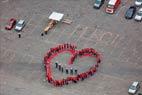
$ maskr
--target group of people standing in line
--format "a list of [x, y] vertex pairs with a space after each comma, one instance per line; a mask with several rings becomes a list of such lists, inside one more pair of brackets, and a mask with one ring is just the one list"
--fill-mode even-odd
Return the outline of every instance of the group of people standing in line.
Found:
[[64, 67], [60, 64], [57, 62], [55, 62], [55, 68], [56, 68], [63, 73], [65, 72], [66, 74], [75, 75], [78, 73], [78, 72], [77, 68], [70, 68]]

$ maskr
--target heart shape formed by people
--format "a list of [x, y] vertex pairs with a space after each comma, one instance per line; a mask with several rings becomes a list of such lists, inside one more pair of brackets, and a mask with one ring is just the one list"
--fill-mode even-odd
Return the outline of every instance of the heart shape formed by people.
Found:
[[[75, 45], [69, 44], [68, 43], [66, 44], [59, 45], [53, 48], [50, 48], [50, 49], [47, 53], [44, 58], [44, 63], [46, 74], [46, 80], [50, 83], [57, 87], [58, 87], [69, 84], [70, 83], [76, 83], [81, 80], [83, 80], [95, 74], [98, 68], [100, 63], [101, 63], [101, 57], [100, 55], [95, 49], [91, 48], [85, 48], [81, 50], [76, 50], [77, 47]], [[63, 52], [68, 52], [72, 54], [72, 55], [69, 62], [68, 61], [68, 65], [69, 65], [73, 64], [75, 59], [78, 57], [83, 57], [88, 56], [92, 57], [96, 59], [96, 64], [93, 65], [90, 69], [86, 71], [73, 76], [72, 75], [67, 77], [63, 79], [59, 79], [59, 80], [53, 78], [52, 74], [51, 67], [52, 62], [51, 62], [53, 58], [54, 58], [61, 53]]]

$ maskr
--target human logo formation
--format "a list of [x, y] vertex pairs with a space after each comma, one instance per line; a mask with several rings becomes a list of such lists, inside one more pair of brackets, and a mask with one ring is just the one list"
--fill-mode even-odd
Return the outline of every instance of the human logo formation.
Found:
[[[99, 65], [101, 62], [101, 57], [100, 55], [95, 49], [91, 48], [86, 48], [79, 50], [76, 49], [78, 48], [74, 45], [70, 44], [66, 43], [68, 44], [62, 44], [50, 49], [47, 53], [44, 58], [44, 63], [46, 74], [46, 80], [50, 83], [57, 87], [61, 87], [61, 86], [70, 84], [71, 83], [77, 83], [79, 81], [83, 81], [83, 80], [88, 78], [92, 76], [97, 72]], [[61, 79], [55, 79], [52, 75], [51, 64], [54, 64], [51, 62], [53, 58], [54, 58], [58, 55], [62, 53], [65, 52], [67, 52], [71, 54], [71, 57], [68, 63], [66, 64], [70, 65], [74, 64], [75, 59], [79, 57], [80, 58], [84, 57], [88, 57], [88, 56], [96, 59], [96, 62], [94, 62], [94, 65], [88, 69], [88, 70], [81, 73], [76, 72], [79, 70], [71, 68], [67, 69], [68, 68], [64, 69], [61, 64], [55, 63], [55, 68], [62, 72], [65, 71], [66, 75], [67, 74], [71, 73], [70, 74], [68, 77]], [[76, 74], [73, 74], [74, 73]]]

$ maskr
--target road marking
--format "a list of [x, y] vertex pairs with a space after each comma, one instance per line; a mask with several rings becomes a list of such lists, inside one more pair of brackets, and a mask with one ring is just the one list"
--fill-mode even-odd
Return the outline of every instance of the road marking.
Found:
[[4, 53], [0, 55], [3, 55], [1, 57], [2, 59], [0, 60], [4, 60], [5, 62], [5, 60], [9, 63], [14, 59], [15, 55], [15, 53], [11, 50], [7, 49], [9, 50], [6, 49], [2, 51], [4, 51]]
[[9, 2], [9, 0], [8, 0], [4, 0], [0, 2], [5, 3]]
[[17, 55], [13, 52], [12, 56], [10, 56], [9, 61], [12, 61], [16, 56]]
[[127, 7], [126, 6], [122, 6], [117, 12], [115, 15], [116, 16], [118, 16], [123, 8]]
[[89, 38], [89, 39], [93, 37], [93, 34], [97, 33], [95, 32], [99, 30], [98, 29], [97, 25], [93, 33]]
[[60, 44], [52, 41], [50, 41], [47, 39], [43, 41], [46, 43], [50, 43], [55, 45], [58, 44]]
[[87, 31], [88, 27], [85, 27], [82, 34], [80, 35], [76, 41], [77, 43], [82, 36], [83, 36], [86, 31]]
[[87, 38], [82, 36], [82, 38], [87, 40], [89, 41], [96, 42], [94, 40]]
[[12, 58], [10, 56], [10, 59], [14, 59], [14, 56], [15, 58], [17, 54], [21, 55], [23, 57], [27, 56], [40, 59], [40, 57], [29, 54], [26, 54], [15, 51], [17, 50], [8, 49], [7, 47], [7, 49], [3, 47], [0, 48], [6, 49], [3, 51], [5, 51], [3, 55], [3, 57], [7, 57], [8, 52], [13, 52], [13, 54], [14, 54]]
[[[116, 34], [116, 37], [113, 39], [113, 41], [111, 42], [111, 45], [113, 45], [114, 47], [116, 47], [116, 41], [120, 35], [119, 34]], [[114, 43], [115, 43], [115, 44]], [[114, 44], [114, 45], [113, 44]]]
[[[104, 35], [109, 35], [110, 37], [108, 38], [110, 38], [114, 35], [110, 32], [105, 32], [101, 35], [100, 40], [100, 42], [102, 42], [104, 37], [106, 36]], [[104, 44], [105, 42], [105, 45], [109, 45], [109, 43], [105, 40]]]
[[121, 51], [118, 57], [122, 60], [118, 60], [121, 62], [129, 62], [129, 59], [131, 58], [124, 56], [124, 52], [125, 50]]
[[100, 72], [100, 75], [102, 75], [112, 78], [118, 79], [123, 81], [128, 82], [128, 80], [118, 77], [114, 76], [104, 73]]
[[73, 32], [71, 34], [69, 38], [70, 39], [77, 30], [81, 25], [80, 24], [78, 25], [77, 26]]
[[5, 57], [8, 51], [7, 50], [6, 51], [4, 47], [3, 50], [3, 54], [1, 54], [0, 55], [2, 55], [1, 58]]

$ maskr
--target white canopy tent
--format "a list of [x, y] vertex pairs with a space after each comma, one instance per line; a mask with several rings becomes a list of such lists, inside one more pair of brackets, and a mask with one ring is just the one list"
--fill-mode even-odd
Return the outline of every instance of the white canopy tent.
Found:
[[53, 13], [49, 16], [49, 19], [57, 21], [61, 21], [63, 18], [64, 14], [55, 12], [51, 12]]

